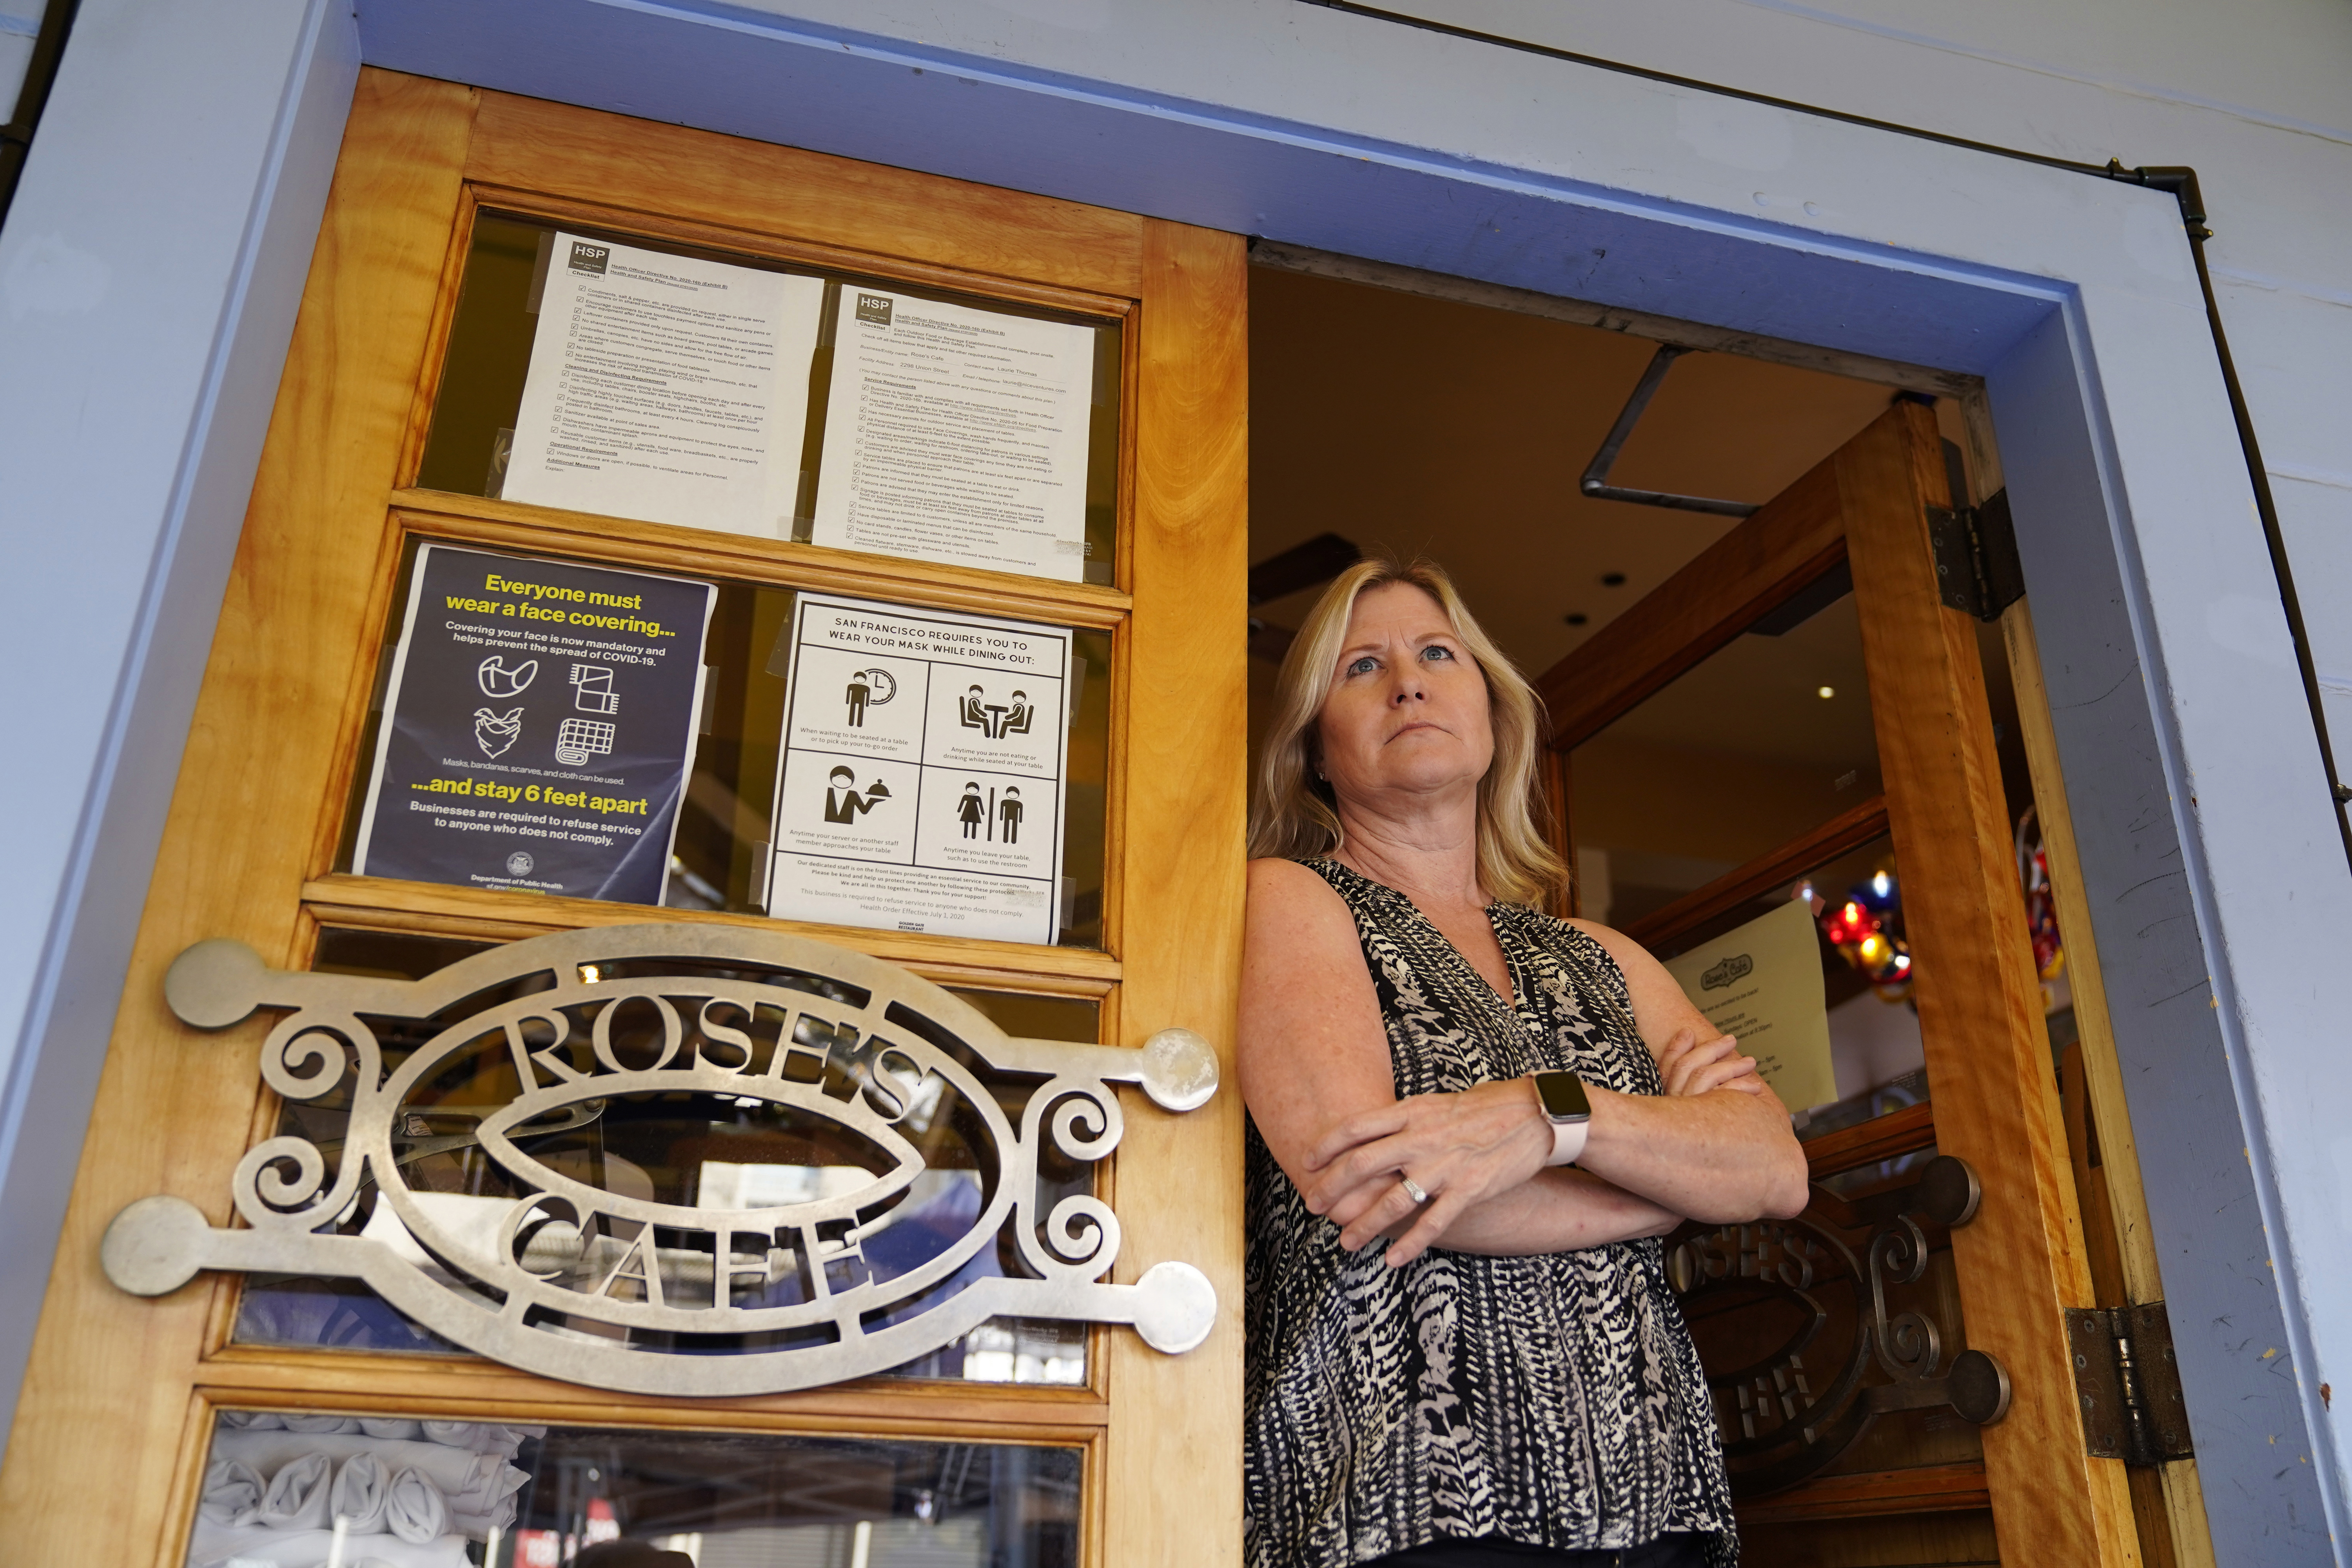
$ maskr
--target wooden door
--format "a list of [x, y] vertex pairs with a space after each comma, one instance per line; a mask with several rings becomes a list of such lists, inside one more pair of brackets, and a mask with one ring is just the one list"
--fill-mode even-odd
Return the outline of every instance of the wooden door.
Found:
[[[1220, 1298], [1214, 1332], [1189, 1354], [1162, 1356], [1123, 1328], [1087, 1335], [1083, 1376], [1051, 1386], [892, 1378], [752, 1398], [624, 1395], [523, 1374], [491, 1363], [262, 1342], [239, 1330], [241, 1279], [215, 1273], [153, 1300], [126, 1295], [100, 1272], [100, 1237], [126, 1204], [176, 1194], [224, 1226], [232, 1168], [281, 1116], [255, 1071], [263, 1022], [203, 1034], [166, 1010], [163, 972], [193, 942], [233, 936], [280, 970], [311, 967], [333, 942], [394, 941], [448, 953], [570, 928], [662, 921], [808, 935], [892, 962], [987, 1005], [1082, 1007], [1100, 1042], [1129, 1047], [1174, 1025], [1229, 1046], [1242, 905], [1244, 683], [1241, 644], [1199, 628], [1240, 624], [1245, 607], [1244, 279], [1238, 237], [371, 69], [362, 74], [144, 918], [0, 1485], [12, 1558], [31, 1563], [181, 1563], [218, 1411], [333, 1411], [675, 1432], [935, 1442], [966, 1455], [1026, 1443], [1079, 1456], [1074, 1559], [1094, 1563], [1233, 1562], [1240, 1546], [1241, 1106], [1232, 1091], [1181, 1119], [1136, 1098], [1103, 1187], [1125, 1231], [1116, 1279], [1161, 1258], [1199, 1266]], [[635, 568], [713, 583], [747, 596], [804, 589], [1046, 623], [1097, 638], [1100, 899], [1061, 946], [767, 921], [745, 908], [649, 907], [350, 874], [350, 837], [405, 563], [421, 542]], [[492, 223], [567, 228], [1073, 319], [1111, 332], [1101, 534], [1116, 562], [1094, 581], [1065, 582], [487, 500], [473, 479], [426, 476], [439, 413], [468, 395], [467, 278]], [[723, 882], [728, 842], [756, 850], [760, 825], [740, 799], [688, 792]]]
[[[1794, 1226], [1686, 1227], [1668, 1246], [1716, 1389], [1751, 1563], [1990, 1562], [2021, 1565], [2137, 1563], [2124, 1466], [2084, 1456], [2063, 1310], [2092, 1301], [2079, 1213], [2017, 875], [1975, 619], [1941, 601], [1930, 511], [1948, 506], [1947, 470], [1930, 411], [1902, 402], [1543, 676], [1567, 798], [1577, 798], [1575, 752], [1750, 631], [1783, 631], [1852, 589], [1881, 791], [1858, 801], [1827, 789], [1729, 871], [1623, 926], [1663, 957], [1790, 895], [1792, 885], [1877, 843], [1896, 868], [1928, 1097], [1807, 1140], [1816, 1199]], [[1948, 1373], [1963, 1346], [1997, 1360], [2010, 1382], [2007, 1410], [1981, 1429], [1958, 1430], [1941, 1390], [1896, 1373]], [[1980, 1206], [1961, 1224], [1955, 1197], [1922, 1192], [1920, 1163], [1932, 1152], [1963, 1160], [1981, 1183]], [[1729, 809], [1694, 785], [1691, 810]], [[1571, 819], [1562, 841], [1588, 841]], [[1844, 890], [1822, 881], [1832, 908]]]

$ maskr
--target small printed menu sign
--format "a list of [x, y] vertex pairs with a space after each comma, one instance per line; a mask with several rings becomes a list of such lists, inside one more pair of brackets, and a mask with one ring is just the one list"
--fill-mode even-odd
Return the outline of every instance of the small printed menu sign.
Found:
[[1665, 961], [1664, 967], [1713, 1026], [1738, 1038], [1742, 1052], [1756, 1058], [1759, 1073], [1790, 1111], [1802, 1111], [1838, 1099], [1826, 1008], [1820, 942], [1808, 902], [1793, 900], [1731, 931]]
[[648, 904], [661, 903], [697, 733], [704, 676], [702, 648], [717, 591], [706, 583], [438, 545], [419, 548], [390, 678], [352, 866], [363, 875]]

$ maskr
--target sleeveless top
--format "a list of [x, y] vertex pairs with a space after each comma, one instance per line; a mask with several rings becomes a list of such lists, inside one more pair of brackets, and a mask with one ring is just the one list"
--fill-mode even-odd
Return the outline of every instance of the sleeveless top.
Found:
[[[1376, 1247], [1348, 1254], [1332, 1222], [1311, 1213], [1252, 1125], [1247, 1133], [1245, 1303], [1245, 1556], [1250, 1568], [1340, 1568], [1438, 1539], [1496, 1537], [1559, 1552], [1634, 1547], [1672, 1531], [1707, 1532], [1714, 1568], [1737, 1562], [1737, 1537], [1711, 1397], [1693, 1343], [1665, 1278], [1661, 1240], [1646, 1238], [1534, 1257], [1487, 1257], [1433, 1248], [1402, 1269], [1390, 1269]], [[1600, 943], [1565, 922], [1516, 905], [1489, 907], [1517, 1000], [1508, 1005], [1407, 898], [1328, 858], [1306, 861], [1350, 907], [1382, 1011], [1399, 1098], [1563, 1068], [1621, 1093], [1662, 1094], [1656, 1064], [1633, 1024], [1624, 975]]]

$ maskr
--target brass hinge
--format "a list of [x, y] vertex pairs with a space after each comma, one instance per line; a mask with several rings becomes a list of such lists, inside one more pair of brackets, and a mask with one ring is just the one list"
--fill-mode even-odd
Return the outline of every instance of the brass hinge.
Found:
[[2153, 1466], [2194, 1456], [2167, 1310], [2161, 1300], [2135, 1306], [2065, 1310], [2069, 1343], [2082, 1416], [2086, 1455], [2120, 1459], [2132, 1466]]
[[2024, 584], [2005, 489], [1995, 492], [1978, 507], [1955, 510], [1928, 506], [1927, 512], [1943, 604], [1990, 622], [2024, 594]]

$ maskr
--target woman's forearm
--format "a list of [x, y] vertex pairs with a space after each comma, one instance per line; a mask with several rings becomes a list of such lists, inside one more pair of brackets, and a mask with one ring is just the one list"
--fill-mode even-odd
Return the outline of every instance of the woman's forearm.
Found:
[[1638, 1196], [1583, 1170], [1549, 1167], [1524, 1183], [1471, 1205], [1449, 1225], [1436, 1245], [1444, 1249], [1491, 1256], [1524, 1256], [1583, 1248], [1666, 1233], [1680, 1224], [1682, 1217], [1654, 1202]]
[[1787, 1217], [1801, 1212], [1810, 1197], [1808, 1170], [1801, 1146], [1789, 1135], [1785, 1113], [1774, 1098], [1721, 1090], [1688, 1098], [1628, 1096], [1592, 1087], [1593, 1117], [1579, 1166], [1677, 1215], [1707, 1223], [1739, 1223], [1761, 1217]]

